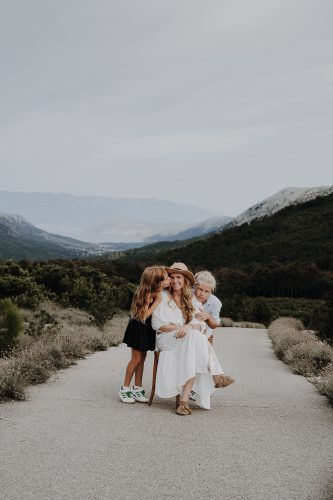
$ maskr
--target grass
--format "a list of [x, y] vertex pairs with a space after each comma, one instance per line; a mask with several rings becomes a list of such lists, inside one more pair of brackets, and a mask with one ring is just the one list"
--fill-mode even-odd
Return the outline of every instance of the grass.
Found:
[[278, 357], [288, 364], [295, 372], [304, 376], [317, 387], [320, 392], [328, 397], [331, 403], [333, 402], [333, 348], [329, 345], [318, 338], [315, 333], [304, 329], [302, 322], [296, 319], [288, 317], [284, 317], [273, 321], [269, 327], [268, 332], [272, 340], [273, 347]]
[[0, 359], [0, 402], [12, 399], [20, 400], [25, 399], [27, 387], [32, 384], [39, 384], [44, 382], [57, 370], [65, 368], [76, 363], [77, 360], [97, 350], [105, 350], [120, 343], [128, 320], [128, 315], [120, 312], [101, 329], [92, 324], [90, 316], [81, 310], [71, 309], [63, 309], [52, 303], [44, 303], [36, 314], [27, 310], [22, 311], [25, 322], [25, 333], [20, 338], [19, 344], [16, 349], [11, 352], [9, 356]]

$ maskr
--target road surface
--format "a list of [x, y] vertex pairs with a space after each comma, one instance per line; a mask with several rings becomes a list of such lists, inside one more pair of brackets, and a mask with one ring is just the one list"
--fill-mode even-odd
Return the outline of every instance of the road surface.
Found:
[[[332, 409], [327, 402], [306, 379], [291, 372], [289, 368], [276, 358], [265, 330], [222, 328], [215, 332], [215, 348], [225, 371], [238, 381], [228, 388], [217, 390], [213, 396], [211, 410], [194, 409], [192, 416], [180, 417], [174, 413], [175, 401], [156, 399], [151, 407], [143, 404], [125, 405], [118, 400], [117, 391], [122, 380], [129, 353], [125, 345], [92, 355], [75, 366], [60, 372], [46, 384], [31, 388], [27, 401], [0, 404], [0, 498], [8, 500], [54, 500], [155, 499], [282, 500], [317, 500], [332, 499], [333, 428]], [[150, 386], [153, 353], [149, 353], [145, 371], [146, 386]]]

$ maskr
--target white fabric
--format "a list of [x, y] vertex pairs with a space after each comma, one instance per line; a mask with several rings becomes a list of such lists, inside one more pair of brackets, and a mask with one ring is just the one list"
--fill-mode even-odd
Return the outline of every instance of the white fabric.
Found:
[[[157, 348], [161, 351], [159, 359], [156, 381], [156, 393], [159, 397], [166, 398], [173, 397], [182, 392], [184, 384], [191, 378], [196, 378], [193, 388], [197, 395], [196, 403], [206, 409], [210, 409], [210, 396], [214, 390], [212, 375], [222, 374], [223, 371], [219, 363], [214, 350], [204, 334], [196, 329], [192, 329], [181, 339], [175, 339], [176, 328], [174, 332], [164, 333], [157, 333]], [[181, 311], [173, 300], [168, 292], [163, 291], [161, 302], [152, 315], [152, 327], [158, 331], [161, 326], [172, 323], [181, 327], [185, 322]], [[192, 324], [203, 323], [193, 318]], [[195, 299], [194, 306], [198, 305]]]

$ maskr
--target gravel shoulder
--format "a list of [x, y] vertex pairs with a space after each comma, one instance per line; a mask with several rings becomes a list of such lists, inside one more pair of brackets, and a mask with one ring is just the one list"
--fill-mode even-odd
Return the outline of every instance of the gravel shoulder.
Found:
[[[74, 366], [59, 373], [43, 386], [30, 388], [28, 401], [0, 404], [0, 497], [9, 500], [31, 498], [35, 500], [148, 499], [291, 500], [332, 500], [333, 427], [332, 410], [327, 401], [306, 379], [292, 373], [290, 369], [275, 357], [266, 330], [223, 328], [215, 332], [215, 348], [226, 373], [236, 378], [236, 383], [225, 389], [219, 389], [213, 394], [212, 410], [194, 409], [192, 417], [180, 417], [174, 414], [175, 401], [156, 398], [151, 408], [144, 404], [125, 405], [118, 400], [117, 393], [129, 355], [129, 349], [124, 345], [91, 355]], [[150, 387], [153, 355], [149, 352], [145, 370], [146, 387]]]

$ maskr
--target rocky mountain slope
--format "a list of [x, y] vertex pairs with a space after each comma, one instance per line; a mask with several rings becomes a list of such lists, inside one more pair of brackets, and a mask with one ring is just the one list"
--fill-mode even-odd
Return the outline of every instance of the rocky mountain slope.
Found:
[[38, 228], [31, 224], [24, 218], [20, 216], [12, 214], [0, 214], [0, 259], [41, 259], [86, 257], [92, 255], [100, 255], [106, 252], [114, 252], [118, 250], [117, 245], [109, 244], [97, 244], [89, 243], [58, 235], [49, 233]]
[[273, 215], [280, 210], [288, 206], [306, 202], [314, 199], [318, 197], [327, 195], [333, 192], [333, 186], [321, 186], [323, 187], [307, 188], [289, 187], [281, 190], [275, 194], [254, 205], [233, 219], [226, 227], [233, 227], [248, 223], [256, 219], [260, 219], [264, 217]]
[[145, 240], [149, 242], [168, 241], [183, 240], [204, 236], [208, 234], [221, 229], [233, 219], [227, 216], [223, 217], [216, 217], [208, 219], [198, 224], [193, 224], [188, 227], [182, 231], [178, 232], [164, 233], [155, 234]]

